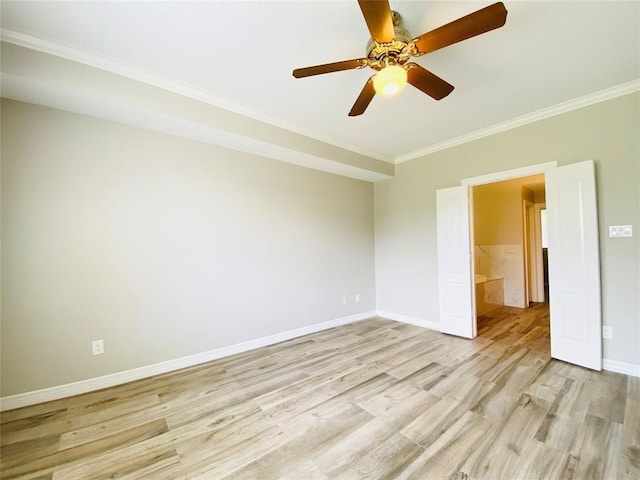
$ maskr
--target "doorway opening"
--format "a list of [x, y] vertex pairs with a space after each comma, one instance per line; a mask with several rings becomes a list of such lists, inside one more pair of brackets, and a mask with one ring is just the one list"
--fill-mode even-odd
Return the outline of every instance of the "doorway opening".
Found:
[[[595, 162], [589, 160], [558, 167], [556, 161], [462, 180], [461, 186], [436, 190], [437, 241], [438, 249], [439, 316], [440, 330], [444, 333], [469, 338], [477, 337], [477, 325], [475, 313], [474, 267], [473, 252], [474, 248], [471, 187], [538, 174], [544, 174], [549, 249], [548, 264], [550, 290], [548, 295], [551, 327], [551, 354], [554, 358], [597, 370], [602, 368], [600, 285], [597, 210], [595, 176]], [[527, 306], [530, 298], [540, 293], [525, 286], [523, 295]], [[522, 204], [522, 218], [527, 218], [527, 201]], [[539, 281], [527, 276], [530, 287]]]
[[546, 233], [541, 218], [545, 209], [545, 182], [544, 173], [473, 186], [471, 192], [473, 235], [472, 261], [474, 276], [476, 321], [503, 306], [521, 308], [529, 308], [532, 304], [545, 302], [548, 295], [545, 290], [545, 259], [543, 241]]

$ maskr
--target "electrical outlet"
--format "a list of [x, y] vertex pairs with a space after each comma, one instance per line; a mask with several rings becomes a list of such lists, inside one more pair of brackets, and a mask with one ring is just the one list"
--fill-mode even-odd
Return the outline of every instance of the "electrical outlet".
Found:
[[613, 327], [611, 326], [603, 326], [603, 338], [606, 339], [613, 339]]
[[92, 353], [94, 356], [104, 354], [104, 342], [101, 338], [101, 340], [98, 340], [92, 341]]
[[360, 302], [360, 296], [361, 295], [357, 294], [355, 296], [355, 301], [356, 303]]
[[343, 305], [346, 305], [348, 301], [347, 297], [343, 297], [342, 301]]

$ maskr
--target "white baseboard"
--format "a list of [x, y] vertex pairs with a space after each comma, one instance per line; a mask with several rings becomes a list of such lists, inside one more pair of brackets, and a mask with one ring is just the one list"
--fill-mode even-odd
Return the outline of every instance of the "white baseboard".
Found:
[[[232, 355], [275, 344], [284, 341], [377, 316], [433, 330], [440, 331], [439, 323], [384, 311], [368, 311], [323, 322], [232, 345], [193, 355], [125, 371], [72, 383], [14, 395], [0, 398], [0, 412], [90, 392], [197, 365]], [[603, 359], [603, 369], [609, 371], [633, 376], [640, 377], [640, 365], [633, 364], [606, 359]]]
[[440, 327], [439, 323], [420, 319], [404, 315], [383, 311], [377, 311], [377, 315], [384, 318], [401, 322], [425, 328], [433, 330], [440, 331]]
[[603, 359], [603, 369], [608, 371], [625, 374], [631, 376], [640, 377], [640, 365], [623, 362], [607, 359]]
[[254, 349], [271, 345], [284, 341], [362, 320], [376, 316], [375, 310], [334, 319], [329, 321], [311, 325], [240, 343], [168, 361], [72, 383], [4, 397], [0, 398], [0, 411], [9, 410], [90, 392], [193, 366]]

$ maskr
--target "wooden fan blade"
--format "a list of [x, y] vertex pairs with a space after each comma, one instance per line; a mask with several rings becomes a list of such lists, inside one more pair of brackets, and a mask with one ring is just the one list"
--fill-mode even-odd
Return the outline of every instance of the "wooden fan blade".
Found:
[[385, 43], [390, 42], [395, 38], [395, 34], [392, 16], [388, 0], [358, 0], [359, 5], [372, 38], [379, 43]]
[[420, 54], [429, 53], [458, 42], [503, 26], [506, 22], [507, 10], [502, 2], [498, 2], [440, 27], [422, 35], [415, 40], [415, 46]]
[[412, 62], [404, 65], [407, 70], [407, 82], [438, 101], [443, 98], [453, 91], [454, 87], [450, 84], [417, 64]]
[[364, 57], [359, 59], [355, 59], [331, 63], [296, 69], [292, 72], [294, 77], [299, 78], [334, 72], [353, 69], [363, 67], [368, 64], [368, 60]]
[[375, 75], [372, 75], [368, 80], [357, 99], [353, 106], [348, 115], [351, 116], [357, 116], [362, 114], [366, 109], [376, 94], [373, 83], [373, 79]]

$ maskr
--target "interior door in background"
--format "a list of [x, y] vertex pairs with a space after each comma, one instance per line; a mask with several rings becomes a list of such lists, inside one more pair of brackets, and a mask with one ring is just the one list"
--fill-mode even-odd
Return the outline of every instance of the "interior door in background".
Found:
[[590, 160], [553, 169], [546, 173], [546, 193], [548, 244], [550, 317], [551, 325], [551, 357], [600, 371], [602, 367], [601, 310], [598, 229], [594, 162]]
[[440, 330], [445, 333], [468, 338], [476, 337], [475, 298], [474, 283], [472, 279], [473, 271], [471, 265], [472, 254], [471, 250], [472, 238], [470, 220], [470, 186], [459, 186], [436, 191], [437, 215], [438, 275], [439, 293]]

